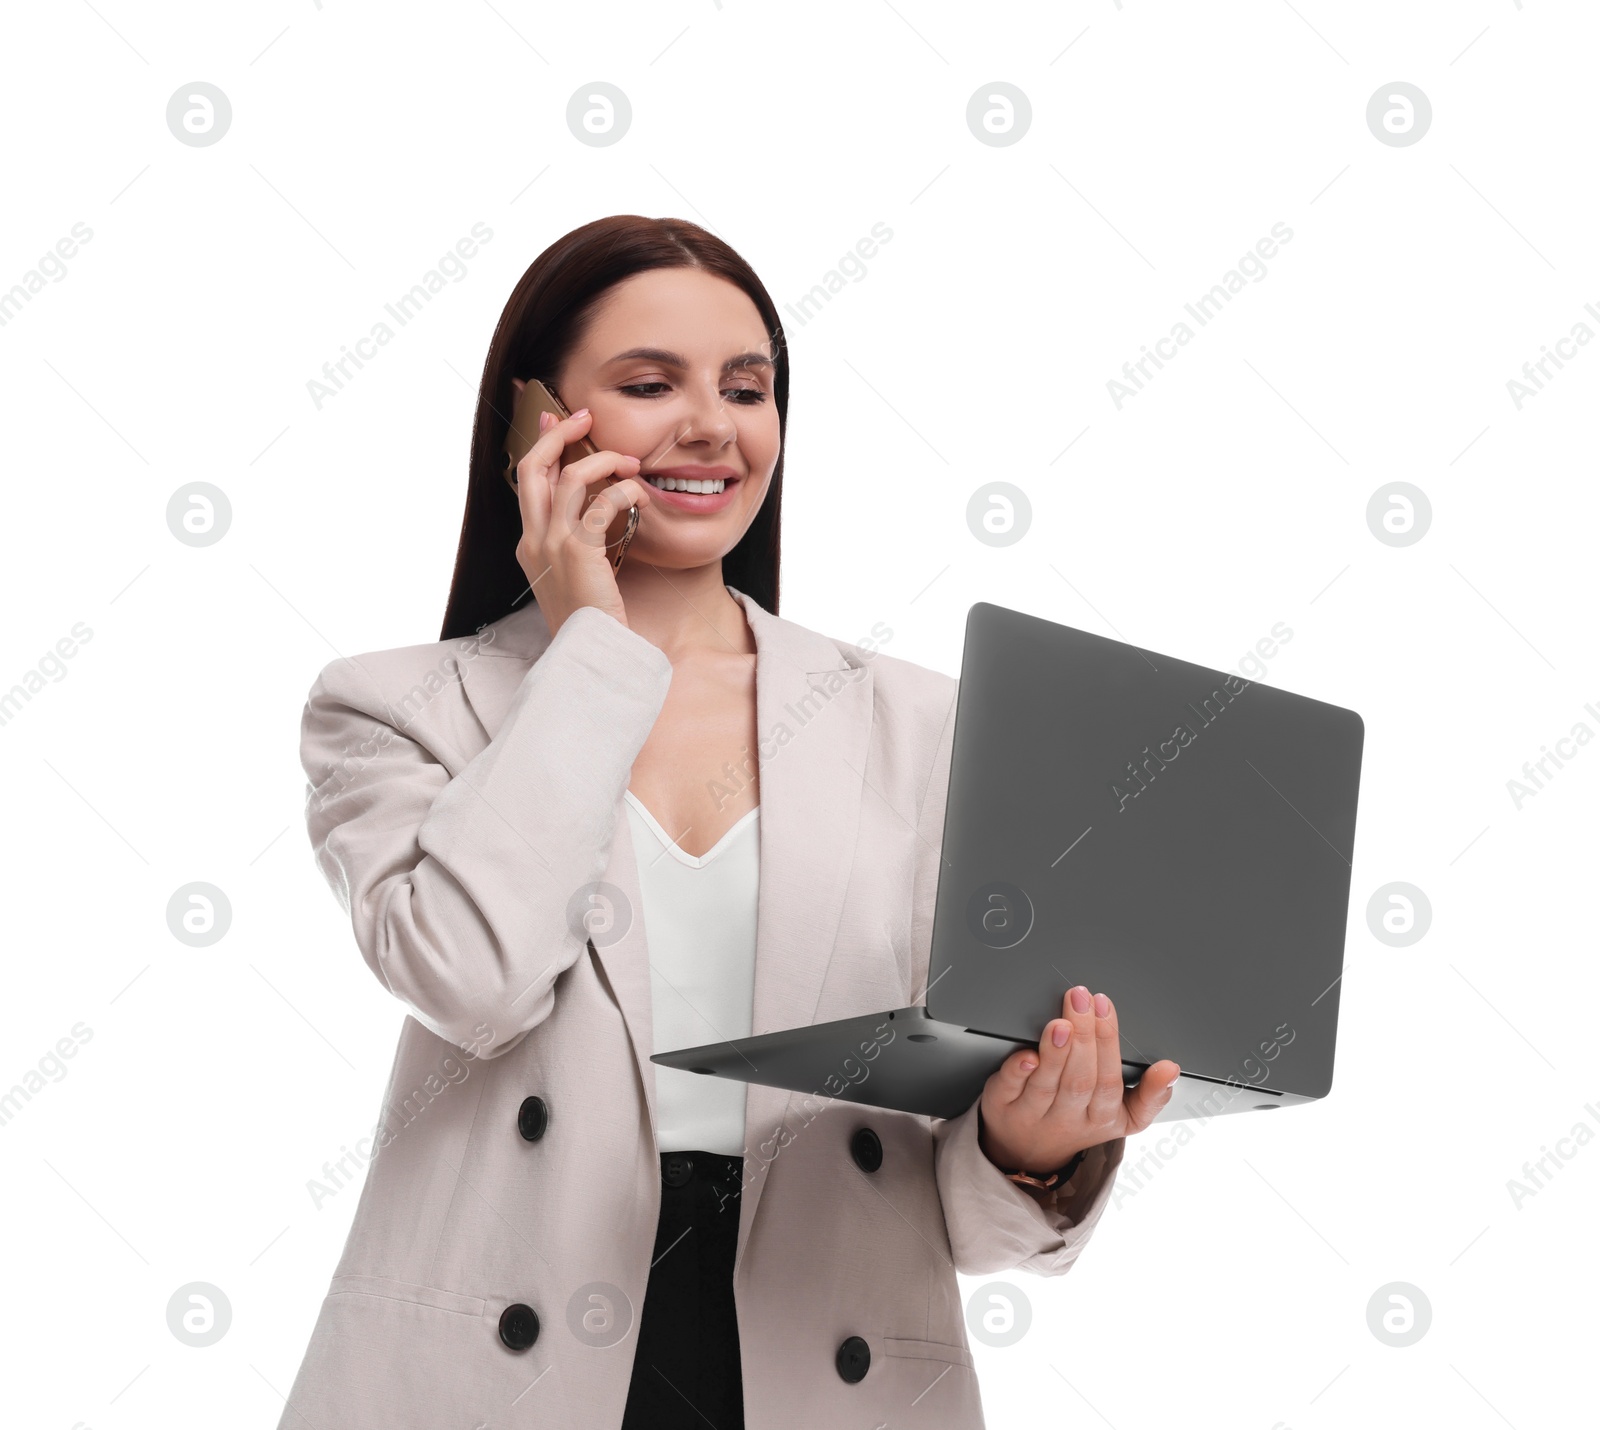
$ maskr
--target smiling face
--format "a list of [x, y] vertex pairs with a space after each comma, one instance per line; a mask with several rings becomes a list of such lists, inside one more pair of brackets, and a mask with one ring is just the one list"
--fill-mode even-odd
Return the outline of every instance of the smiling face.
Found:
[[779, 416], [773, 389], [772, 348], [758, 308], [738, 286], [698, 268], [651, 269], [621, 281], [600, 298], [585, 336], [553, 379], [567, 410], [592, 409], [590, 437], [597, 447], [641, 458], [640, 478], [649, 480], [655, 498], [644, 508], [627, 558], [670, 569], [687, 569], [718, 561], [735, 546], [759, 511], [780, 452]]

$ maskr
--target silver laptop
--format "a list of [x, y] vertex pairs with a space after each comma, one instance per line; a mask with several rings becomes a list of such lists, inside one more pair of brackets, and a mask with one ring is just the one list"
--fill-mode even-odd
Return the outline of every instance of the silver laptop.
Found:
[[1288, 1106], [1321, 1098], [1331, 1090], [1364, 726], [1354, 711], [987, 603], [974, 604], [967, 618], [927, 986], [923, 1004], [652, 1055], [659, 1065], [948, 1119], [966, 1111], [1003, 1060], [1022, 1045], [1035, 1047], [1071, 985], [1109, 994], [1117, 1007], [1127, 1087], [1152, 1063], [1170, 1057], [1184, 1071], [1158, 1121]]

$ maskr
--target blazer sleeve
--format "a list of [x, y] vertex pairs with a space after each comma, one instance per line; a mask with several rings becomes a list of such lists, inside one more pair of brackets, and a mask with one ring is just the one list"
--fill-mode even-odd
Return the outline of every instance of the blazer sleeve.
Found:
[[[935, 1173], [956, 1271], [974, 1276], [1013, 1270], [1048, 1276], [1066, 1274], [1084, 1248], [1108, 1202], [1127, 1139], [1119, 1138], [1090, 1148], [1069, 1180], [1037, 1194], [1009, 1180], [988, 1158], [979, 1144], [979, 1099], [955, 1119], [933, 1119]], [[920, 981], [912, 991], [915, 1002], [925, 995], [929, 967], [935, 894], [939, 875], [956, 706], [952, 693], [918, 818], [918, 857], [913, 896], [912, 927], [913, 966]]]
[[488, 1058], [506, 1052], [553, 1010], [555, 979], [578, 959], [588, 942], [567, 912], [575, 895], [605, 872], [619, 806], [634, 762], [665, 701], [673, 667], [664, 652], [599, 608], [582, 606], [566, 620], [518, 687], [497, 734], [454, 776], [397, 718], [377, 683], [358, 660], [337, 659], [322, 670], [311, 689], [302, 720], [301, 761], [308, 780], [306, 818], [315, 858], [349, 917], [361, 955], [380, 981], [433, 1033]]

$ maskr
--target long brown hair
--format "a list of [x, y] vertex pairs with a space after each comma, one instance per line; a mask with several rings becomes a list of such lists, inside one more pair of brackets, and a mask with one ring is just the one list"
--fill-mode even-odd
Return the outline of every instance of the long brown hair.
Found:
[[779, 602], [780, 523], [789, 369], [783, 330], [773, 300], [749, 264], [727, 244], [692, 221], [617, 214], [578, 227], [549, 246], [526, 270], [505, 306], [490, 343], [482, 375], [472, 435], [466, 504], [441, 641], [471, 635], [531, 598], [527, 579], [514, 553], [523, 528], [516, 494], [505, 480], [503, 446], [513, 412], [512, 378], [551, 380], [583, 337], [597, 300], [617, 282], [649, 268], [696, 267], [733, 282], [751, 298], [768, 329], [775, 361], [774, 394], [780, 425], [780, 452], [763, 505], [743, 536], [722, 561], [724, 581], [777, 615]]

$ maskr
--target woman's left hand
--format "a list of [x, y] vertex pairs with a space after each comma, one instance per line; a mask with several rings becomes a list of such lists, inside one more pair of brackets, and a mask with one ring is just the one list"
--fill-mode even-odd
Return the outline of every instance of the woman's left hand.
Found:
[[1018, 1049], [987, 1081], [980, 1097], [982, 1150], [993, 1163], [1008, 1170], [1023, 1169], [1043, 1177], [1066, 1163], [1080, 1150], [1146, 1129], [1168, 1101], [1181, 1068], [1169, 1059], [1148, 1066], [1137, 1086], [1125, 1089], [1116, 1012], [1109, 998], [1079, 985], [1063, 996], [1063, 1018], [1051, 1020], [1044, 1030], [1038, 1049]]

